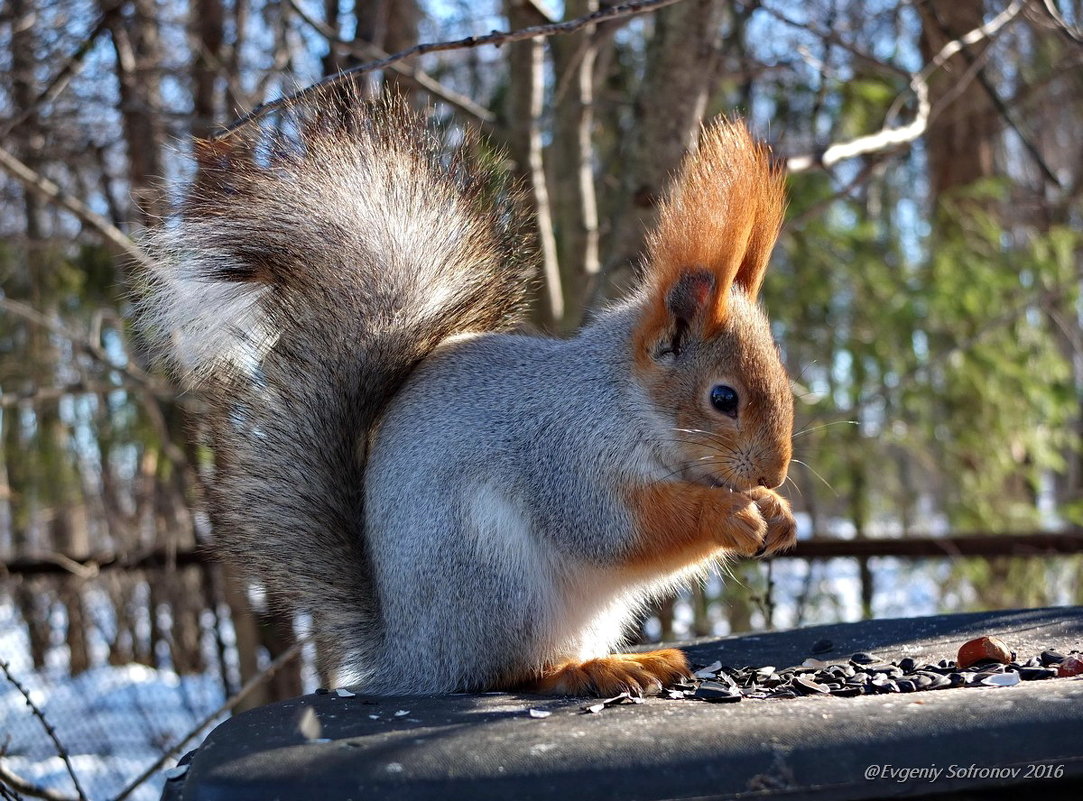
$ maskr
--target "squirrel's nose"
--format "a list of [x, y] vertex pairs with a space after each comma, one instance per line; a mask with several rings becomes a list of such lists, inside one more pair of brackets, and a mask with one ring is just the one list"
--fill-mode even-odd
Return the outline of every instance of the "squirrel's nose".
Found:
[[782, 470], [777, 473], [769, 473], [760, 477], [758, 481], [759, 486], [770, 489], [774, 489], [782, 485], [786, 479], [786, 471]]

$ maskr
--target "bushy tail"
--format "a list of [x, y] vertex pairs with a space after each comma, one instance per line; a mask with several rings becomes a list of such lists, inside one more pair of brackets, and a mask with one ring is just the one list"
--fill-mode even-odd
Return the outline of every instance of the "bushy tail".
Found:
[[275, 127], [198, 145], [198, 174], [177, 220], [163, 227], [149, 244], [157, 265], [142, 304], [145, 327], [160, 340], [184, 382], [201, 387], [209, 402], [216, 470], [211, 497], [217, 543], [228, 557], [298, 611], [311, 613], [322, 652], [348, 661], [355, 675], [378, 638], [379, 599], [373, 589], [363, 530], [364, 465], [367, 433], [414, 366], [442, 340], [457, 333], [502, 329], [517, 322], [531, 272], [511, 194], [489, 171], [466, 157], [467, 145], [451, 156], [402, 101], [346, 102], [337, 93], [279, 115]]

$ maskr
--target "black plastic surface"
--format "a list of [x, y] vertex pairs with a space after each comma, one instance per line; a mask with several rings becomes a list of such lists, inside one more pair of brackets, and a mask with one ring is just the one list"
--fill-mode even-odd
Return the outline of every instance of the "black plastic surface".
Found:
[[[1065, 678], [1023, 683], [1011, 688], [970, 688], [850, 698], [814, 697], [721, 704], [659, 699], [583, 714], [584, 701], [503, 694], [419, 698], [384, 698], [311, 695], [244, 713], [217, 727], [196, 753], [186, 775], [167, 786], [166, 798], [193, 801], [395, 799], [654, 799], [731, 798], [840, 799], [964, 797], [1005, 798], [1021, 787], [1022, 797], [1075, 798], [1083, 785], [1083, 680]], [[999, 635], [1024, 659], [1047, 649], [1083, 649], [1083, 607], [1061, 608], [871, 621], [718, 639], [685, 646], [692, 660], [702, 664], [791, 666], [804, 661], [817, 641], [830, 640], [835, 647], [819, 660], [869, 650], [889, 662], [910, 655], [923, 663], [954, 657], [959, 645], [975, 636]], [[315, 739], [306, 739], [299, 723], [311, 709], [321, 729]], [[905, 780], [884, 775], [902, 769], [926, 770]], [[529, 709], [550, 711], [548, 718], [531, 718]]]

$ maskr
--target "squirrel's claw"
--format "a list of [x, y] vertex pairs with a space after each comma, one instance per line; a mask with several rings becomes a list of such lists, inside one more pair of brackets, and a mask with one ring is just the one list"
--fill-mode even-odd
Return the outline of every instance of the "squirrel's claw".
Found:
[[774, 554], [793, 547], [796, 543], [797, 526], [789, 502], [772, 490], [757, 487], [751, 494], [766, 523], [766, 532], [761, 546], [755, 554], [756, 557]]
[[758, 553], [763, 546], [769, 530], [767, 522], [757, 503], [753, 502], [745, 505], [733, 512], [727, 521], [719, 541], [723, 546], [745, 556], [752, 556]]

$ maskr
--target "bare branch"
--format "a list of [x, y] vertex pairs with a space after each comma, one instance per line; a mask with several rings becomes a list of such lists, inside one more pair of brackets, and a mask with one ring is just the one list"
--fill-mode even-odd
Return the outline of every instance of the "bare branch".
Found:
[[[978, 58], [964, 49], [961, 54], [968, 66], [968, 77], [972, 74], [980, 84], [999, 115], [1016, 134], [1024, 147], [1034, 160], [1045, 179], [1060, 189], [1061, 183], [1027, 132], [1023, 130], [1015, 120], [1011, 110], [1000, 96], [995, 87], [986, 75], [984, 67], [990, 52], [987, 48]], [[938, 25], [942, 33], [946, 36], [951, 34], [938, 19]], [[957, 82], [965, 87], [969, 80]]]
[[130, 361], [125, 364], [118, 364], [110, 358], [103, 348], [82, 335], [68, 328], [61, 322], [45, 315], [26, 304], [9, 298], [0, 298], [0, 307], [13, 314], [63, 337], [68, 340], [79, 349], [110, 369], [117, 371], [133, 383], [156, 392], [164, 390], [161, 383]]
[[1056, 5], [1055, 0], [1043, 0], [1043, 6], [1056, 27], [1066, 37], [1070, 40], [1078, 44], [1083, 44], [1083, 30], [1074, 26], [1070, 25], [1060, 12]]
[[[4, 791], [5, 785], [13, 790], [20, 797], [25, 795], [50, 801], [78, 801], [77, 797], [67, 795], [52, 789], [35, 784], [12, 771], [0, 762], [0, 792]], [[4, 793], [1, 797], [6, 798], [15, 798]]]
[[910, 88], [917, 100], [918, 106], [914, 119], [908, 124], [894, 127], [886, 126], [878, 132], [828, 146], [822, 153], [790, 157], [785, 164], [792, 174], [817, 169], [826, 169], [841, 161], [863, 155], [889, 150], [901, 145], [908, 144], [920, 138], [928, 128], [932, 109], [929, 101], [928, 78], [950, 58], [963, 49], [993, 36], [1021, 13], [1030, 0], [1014, 0], [1007, 8], [987, 23], [946, 44], [924, 68], [910, 77]]
[[29, 692], [11, 673], [9, 664], [6, 660], [0, 659], [0, 667], [9, 683], [15, 687], [23, 696], [32, 714], [40, 721], [48, 736], [53, 743], [58, 755], [62, 760], [76, 790], [78, 799], [82, 801], [87, 801], [87, 797], [80, 784], [67, 752], [58, 737], [55, 730], [39, 707], [34, 703]]
[[819, 27], [811, 20], [803, 22], [788, 16], [780, 10], [764, 5], [756, 0], [740, 0], [740, 4], [748, 11], [761, 10], [777, 20], [789, 26], [809, 32], [824, 42], [838, 46], [849, 53], [857, 60], [879, 71], [899, 76], [909, 77], [909, 73], [905, 69], [879, 59], [862, 50], [847, 40], [837, 32], [829, 28]]
[[[0, 307], [11, 313], [67, 339], [76, 349], [88, 355], [108, 369], [117, 371], [126, 381], [132, 390], [140, 394], [144, 401], [144, 408], [170, 461], [182, 469], [188, 469], [189, 465], [183, 453], [172, 440], [169, 429], [159, 404], [159, 400], [175, 400], [178, 394], [165, 382], [147, 373], [130, 359], [123, 364], [116, 363], [103, 348], [89, 337], [67, 328], [61, 321], [49, 317], [27, 305], [13, 299], [0, 297]], [[27, 396], [6, 394], [0, 397], [0, 408], [16, 405], [27, 400]], [[35, 399], [43, 399], [62, 392], [63, 388], [42, 388], [28, 397]], [[104, 391], [104, 387], [78, 384], [73, 387], [75, 391], [92, 392]], [[122, 384], [112, 386], [113, 390], [126, 388]]]
[[274, 110], [303, 99], [327, 87], [341, 82], [356, 75], [386, 68], [413, 55], [491, 45], [500, 46], [507, 43], [574, 32], [586, 26], [652, 12], [676, 3], [681, 0], [636, 0], [610, 7], [567, 21], [529, 27], [515, 31], [503, 32], [495, 31], [486, 35], [432, 43], [423, 43], [387, 57], [356, 66], [327, 77], [295, 93], [259, 105], [235, 121], [220, 133], [211, 138], [218, 141]]
[[146, 781], [164, 766], [166, 762], [184, 746], [199, 734], [218, 717], [234, 708], [262, 683], [270, 678], [286, 664], [299, 655], [301, 648], [308, 642], [307, 637], [299, 640], [277, 657], [265, 668], [249, 680], [240, 690], [217, 709], [208, 715], [172, 746], [168, 749], [150, 766], [141, 774], [124, 788], [112, 801], [122, 801], [127, 798]]
[[18, 126], [24, 122], [42, 106], [53, 101], [64, 91], [71, 79], [81, 68], [84, 60], [101, 33], [106, 30], [114, 15], [120, 10], [123, 0], [115, 0], [111, 5], [103, 9], [95, 24], [72, 54], [30, 105], [23, 109], [0, 130], [0, 138], [5, 138]]
[[[397, 61], [389, 64], [389, 68], [415, 86], [465, 113], [486, 128], [495, 122], [495, 115], [485, 107], [475, 102], [471, 98], [445, 86], [415, 65]], [[374, 45], [350, 40], [343, 37], [330, 27], [308, 14], [296, 0], [286, 0], [289, 7], [308, 25], [333, 44], [345, 45], [354, 56], [375, 60], [384, 60], [389, 57], [387, 53]]]
[[809, 220], [818, 216], [837, 201], [848, 196], [868, 180], [883, 165], [883, 160], [870, 160], [860, 170], [856, 176], [843, 187], [808, 207], [798, 214], [784, 222], [784, 229], [800, 229]]
[[31, 553], [0, 563], [0, 576], [74, 575], [84, 579], [95, 578], [108, 571], [129, 572], [167, 568], [173, 569], [196, 565], [205, 566], [217, 563], [212, 553], [200, 547], [159, 547], [135, 554], [101, 553], [77, 560], [55, 551]]
[[32, 169], [5, 149], [0, 146], [0, 166], [28, 189], [35, 192], [72, 213], [79, 219], [97, 231], [107, 241], [115, 246], [136, 263], [145, 269], [151, 266], [150, 260], [129, 237], [117, 228], [108, 220], [88, 207], [85, 203], [63, 191], [56, 183]]
[[56, 386], [40, 386], [31, 388], [24, 391], [12, 391], [0, 393], [0, 409], [14, 408], [21, 406], [27, 406], [31, 407], [51, 402], [70, 395], [107, 395], [116, 391], [135, 388], [124, 383], [120, 384], [105, 382], [94, 382], [79, 380]]

